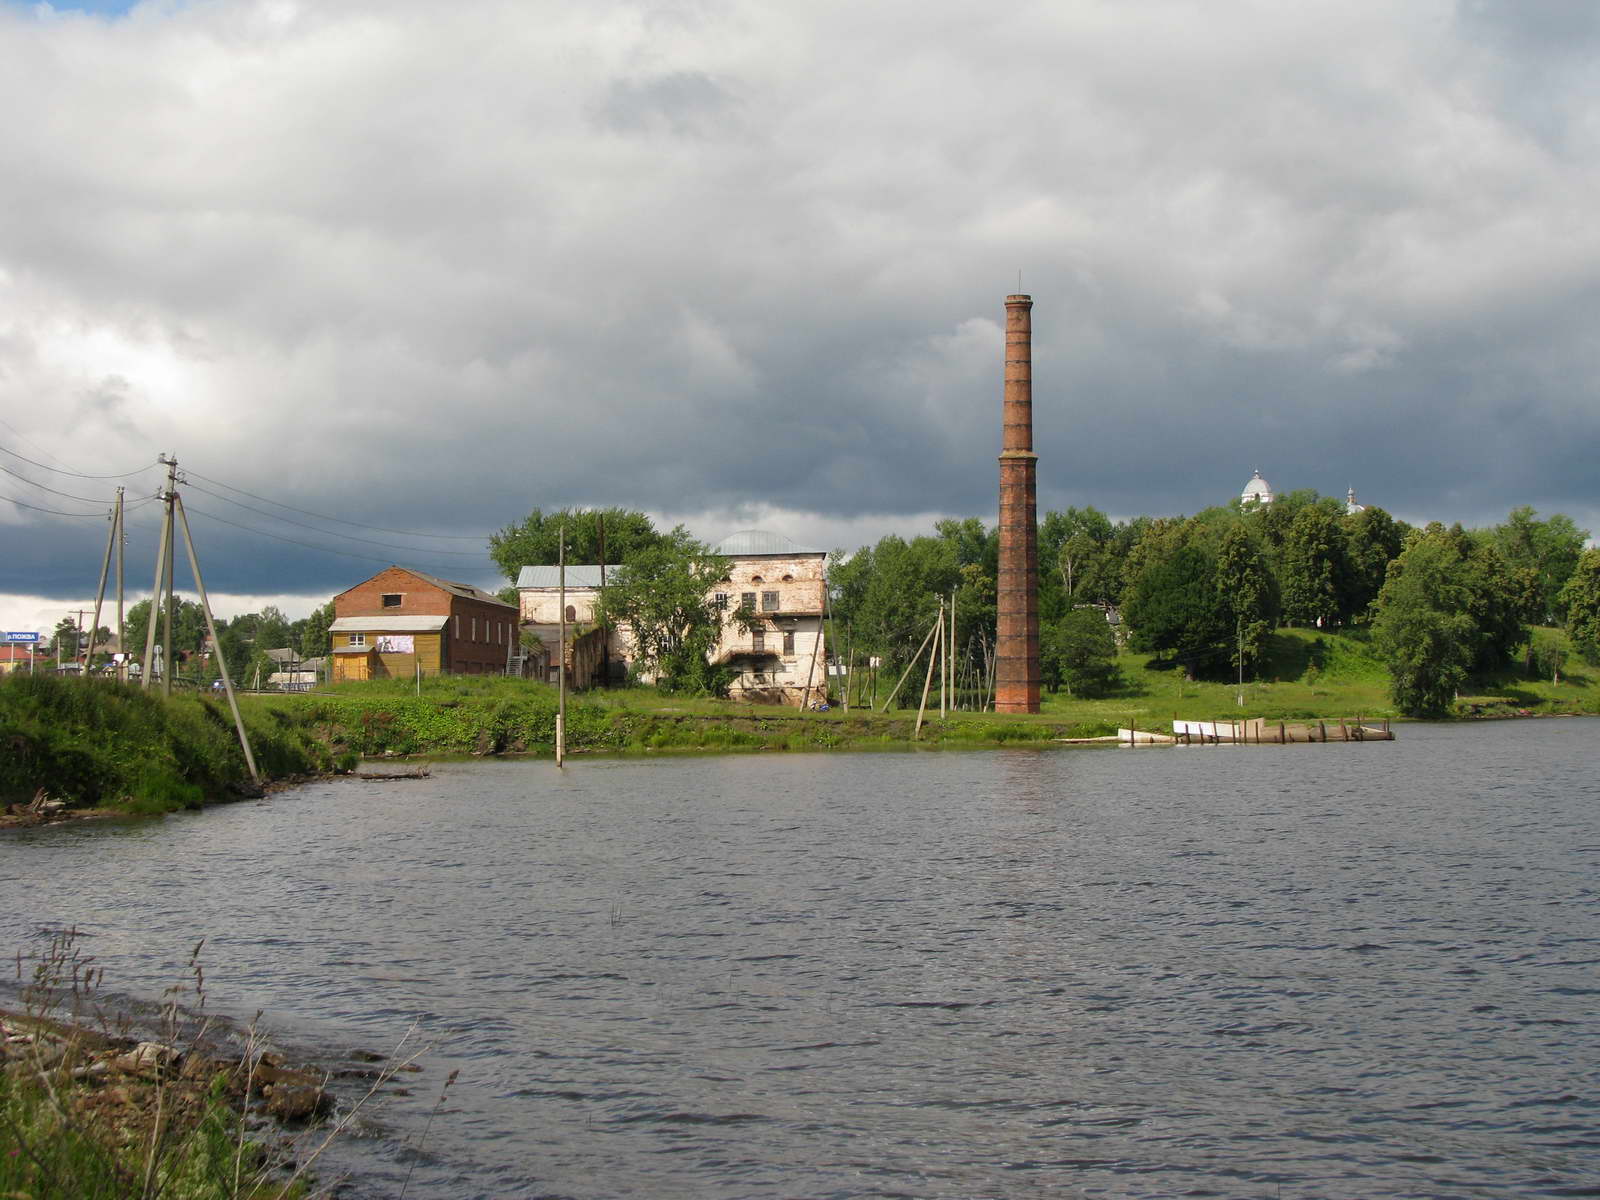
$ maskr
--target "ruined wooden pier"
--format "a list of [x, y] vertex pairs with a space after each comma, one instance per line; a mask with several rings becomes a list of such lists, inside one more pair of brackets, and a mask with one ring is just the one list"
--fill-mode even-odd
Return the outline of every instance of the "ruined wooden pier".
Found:
[[1132, 728], [1119, 729], [1116, 741], [1123, 746], [1239, 744], [1273, 744], [1390, 741], [1395, 739], [1386, 718], [1378, 724], [1368, 724], [1358, 717], [1353, 723], [1340, 718], [1335, 721], [1290, 721], [1254, 718], [1234, 721], [1193, 721], [1174, 719], [1171, 734]]

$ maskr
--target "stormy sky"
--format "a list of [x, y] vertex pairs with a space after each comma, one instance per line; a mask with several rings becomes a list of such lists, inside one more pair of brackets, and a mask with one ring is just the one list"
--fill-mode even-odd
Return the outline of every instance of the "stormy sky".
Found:
[[[534, 0], [155, 0], [54, 5], [0, 3], [0, 627], [38, 629], [93, 596], [107, 529], [98, 512], [120, 481], [135, 501], [155, 493], [158, 453], [176, 454], [208, 583], [226, 611], [277, 601], [296, 615], [392, 561], [498, 587], [482, 539], [535, 506], [624, 504], [712, 539], [756, 525], [822, 548], [926, 531], [938, 515], [995, 517], [1004, 295], [1033, 295], [1040, 510], [1090, 503], [1117, 517], [1192, 512], [1236, 495], [1257, 466], [1275, 487], [1357, 495], [1408, 519], [1491, 524], [1522, 503], [1600, 531], [1600, 222], [1599, 7], [1579, 0], [1052, 0], [1043, 3]], [[154, 503], [130, 517], [129, 588], [150, 587]]]

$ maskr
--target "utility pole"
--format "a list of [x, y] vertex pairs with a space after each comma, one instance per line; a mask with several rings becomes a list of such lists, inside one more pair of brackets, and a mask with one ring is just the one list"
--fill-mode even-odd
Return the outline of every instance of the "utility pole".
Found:
[[950, 633], [949, 660], [943, 668], [950, 679], [950, 712], [954, 712], [963, 705], [958, 686], [960, 680], [954, 672], [960, 664], [959, 652], [955, 646], [955, 590], [953, 586], [950, 590]]
[[920, 738], [920, 733], [927, 707], [928, 698], [936, 660], [939, 650], [938, 641], [942, 635], [943, 625], [943, 604], [941, 598], [941, 609], [935, 625], [929, 632], [931, 645], [923, 689], [913, 736], [915, 740]]
[[124, 489], [119, 486], [113, 509], [109, 515], [110, 529], [105, 555], [100, 576], [90, 632], [85, 657], [84, 675], [88, 675], [93, 659], [113, 550], [118, 538]]
[[176, 553], [176, 535], [174, 523], [174, 509], [177, 496], [177, 461], [175, 456], [167, 460], [168, 471], [167, 510], [166, 518], [171, 546], [166, 565], [166, 604], [164, 624], [163, 683], [163, 695], [170, 697], [172, 690], [172, 679], [177, 659], [173, 636], [175, 600], [174, 593], [174, 573]]
[[[154, 653], [157, 625], [162, 613], [162, 589], [164, 581], [170, 578], [170, 560], [175, 552], [173, 518], [173, 499], [176, 482], [176, 460], [160, 455], [157, 460], [169, 466], [167, 489], [157, 497], [163, 500], [166, 510], [162, 523], [141, 672], [141, 685], [147, 689], [152, 686], [154, 673]], [[162, 673], [164, 681], [170, 677], [170, 619]]]
[[1238, 682], [1237, 703], [1239, 707], [1243, 707], [1244, 703], [1243, 682], [1243, 658], [1242, 635], [1242, 614], [1237, 619], [1238, 669]]
[[253, 781], [259, 786], [261, 781], [238, 706], [231, 679], [228, 673], [221, 642], [218, 637], [186, 516], [181, 500], [173, 490], [172, 495], [173, 505], [168, 509], [175, 508], [182, 523], [182, 530], [197, 590], [199, 594], [208, 632], [216, 648], [217, 662], [245, 759]]
[[559, 631], [558, 708], [556, 718], [555, 759], [558, 769], [563, 766], [565, 754], [564, 742], [566, 698], [566, 642], [565, 565], [565, 528], [564, 523], [560, 528], [558, 544]]
[[117, 497], [116, 536], [117, 552], [116, 565], [117, 609], [117, 640], [119, 660], [117, 667], [118, 683], [126, 681], [128, 656], [125, 635], [124, 606], [124, 573], [126, 544], [124, 498], [124, 489], [119, 486]]

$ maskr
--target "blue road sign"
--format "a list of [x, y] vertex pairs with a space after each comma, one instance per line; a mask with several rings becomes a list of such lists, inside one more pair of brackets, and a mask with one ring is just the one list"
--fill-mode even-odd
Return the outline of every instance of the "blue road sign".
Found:
[[4, 636], [7, 643], [38, 643], [41, 639], [41, 634], [34, 632], [6, 632]]

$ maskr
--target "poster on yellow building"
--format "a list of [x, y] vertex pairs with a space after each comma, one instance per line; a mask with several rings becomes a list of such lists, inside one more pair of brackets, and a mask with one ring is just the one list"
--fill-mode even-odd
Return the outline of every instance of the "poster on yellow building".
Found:
[[380, 654], [387, 653], [414, 653], [414, 636], [409, 634], [403, 635], [382, 635], [377, 638], [377, 650]]

